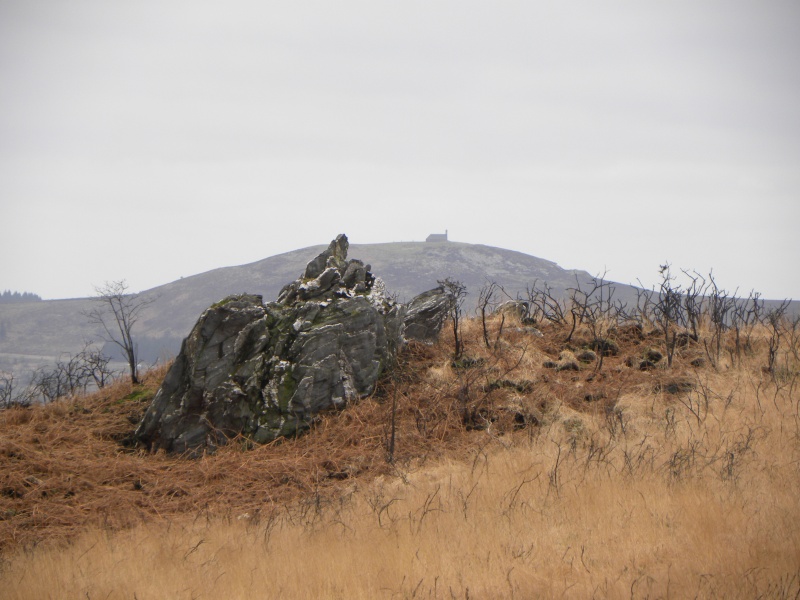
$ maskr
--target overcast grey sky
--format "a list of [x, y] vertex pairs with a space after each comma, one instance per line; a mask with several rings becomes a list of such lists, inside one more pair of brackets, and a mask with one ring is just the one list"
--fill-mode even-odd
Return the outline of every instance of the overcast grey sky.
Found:
[[344, 231], [353, 243], [424, 240], [428, 233], [449, 230], [452, 240], [510, 248], [624, 282], [655, 283], [659, 263], [714, 272], [723, 287], [760, 290], [766, 297], [800, 297], [800, 3], [795, 1], [645, 2], [355, 2], [188, 1], [0, 0], [0, 289], [27, 290], [49, 298], [86, 296], [106, 280], [125, 279], [137, 291], [218, 267], [241, 264], [329, 240]]

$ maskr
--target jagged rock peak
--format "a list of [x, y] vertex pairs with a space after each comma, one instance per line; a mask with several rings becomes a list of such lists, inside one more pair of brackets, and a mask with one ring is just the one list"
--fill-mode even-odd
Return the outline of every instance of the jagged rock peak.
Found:
[[323, 297], [328, 298], [370, 294], [376, 279], [370, 272], [370, 266], [357, 259], [347, 260], [349, 244], [346, 234], [339, 234], [330, 244], [328, 248], [308, 263], [302, 276], [284, 287], [278, 295], [278, 304], [290, 305], [298, 301], [304, 301]]
[[345, 264], [349, 247], [349, 242], [345, 234], [339, 234], [329, 245], [327, 249], [321, 253], [307, 264], [304, 275], [304, 279], [313, 279], [319, 277], [326, 268], [333, 266], [342, 269]]

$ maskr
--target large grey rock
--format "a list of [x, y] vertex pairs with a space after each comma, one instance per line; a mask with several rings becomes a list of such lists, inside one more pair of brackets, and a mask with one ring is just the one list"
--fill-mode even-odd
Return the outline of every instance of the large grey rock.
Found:
[[347, 258], [347, 236], [339, 235], [326, 250], [309, 263], [302, 277], [283, 288], [277, 301], [264, 305], [260, 296], [247, 295], [231, 296], [207, 309], [195, 325], [135, 433], [135, 438], [147, 448], [198, 454], [242, 433], [260, 443], [302, 431], [322, 411], [339, 408], [374, 391], [379, 376], [390, 366], [405, 339], [434, 339], [443, 324], [450, 299], [442, 289], [429, 291], [412, 301], [408, 308], [389, 299], [380, 280], [370, 273], [368, 265]]

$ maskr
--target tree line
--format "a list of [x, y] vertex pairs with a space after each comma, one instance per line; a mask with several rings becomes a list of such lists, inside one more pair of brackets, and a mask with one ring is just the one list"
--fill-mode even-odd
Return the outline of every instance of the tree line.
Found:
[[5, 303], [39, 302], [43, 300], [38, 294], [27, 292], [21, 292], [6, 290], [0, 294], [0, 304]]

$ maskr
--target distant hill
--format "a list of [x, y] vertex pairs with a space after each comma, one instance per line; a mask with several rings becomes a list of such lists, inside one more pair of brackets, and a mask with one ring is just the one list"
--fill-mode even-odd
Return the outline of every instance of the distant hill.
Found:
[[[384, 280], [389, 292], [395, 294], [402, 301], [409, 300], [417, 294], [437, 286], [437, 281], [449, 276], [466, 284], [469, 294], [474, 295], [487, 280], [500, 282], [513, 296], [537, 279], [546, 281], [556, 289], [562, 290], [575, 284], [576, 274], [582, 281], [591, 278], [587, 272], [563, 270], [555, 263], [521, 253], [487, 246], [453, 242], [434, 243], [418, 242], [402, 242], [381, 244], [351, 244], [349, 258], [358, 258], [371, 265], [373, 273]], [[212, 303], [232, 293], [248, 292], [262, 295], [265, 301], [274, 300], [283, 286], [297, 277], [303, 270], [307, 262], [321, 252], [328, 245], [318, 245], [278, 255], [245, 265], [218, 269], [186, 278], [147, 291], [159, 299], [142, 324], [144, 329], [170, 336], [185, 336], [201, 312]]]
[[[404, 301], [437, 285], [437, 281], [449, 277], [465, 284], [469, 293], [466, 305], [469, 311], [474, 308], [479, 289], [489, 280], [502, 285], [511, 297], [521, 294], [535, 281], [547, 282], [558, 294], [575, 285], [576, 279], [582, 283], [592, 278], [586, 271], [563, 269], [553, 262], [518, 252], [482, 245], [453, 242], [400, 242], [380, 244], [351, 244], [348, 257], [361, 259], [372, 266], [372, 272], [385, 281], [388, 290]], [[308, 262], [325, 248], [327, 244], [290, 251], [245, 265], [221, 268], [181, 279], [143, 292], [156, 299], [144, 314], [134, 330], [142, 359], [147, 362], [173, 356], [201, 313], [210, 305], [228, 295], [245, 292], [263, 295], [265, 301], [274, 300], [283, 286], [297, 277]], [[86, 340], [101, 341], [100, 333], [89, 326], [82, 312], [92, 307], [93, 299], [76, 299], [0, 304], [0, 370], [22, 373], [38, 365], [49, 363], [60, 355], [78, 353]], [[635, 303], [636, 287], [616, 283], [616, 298]]]

